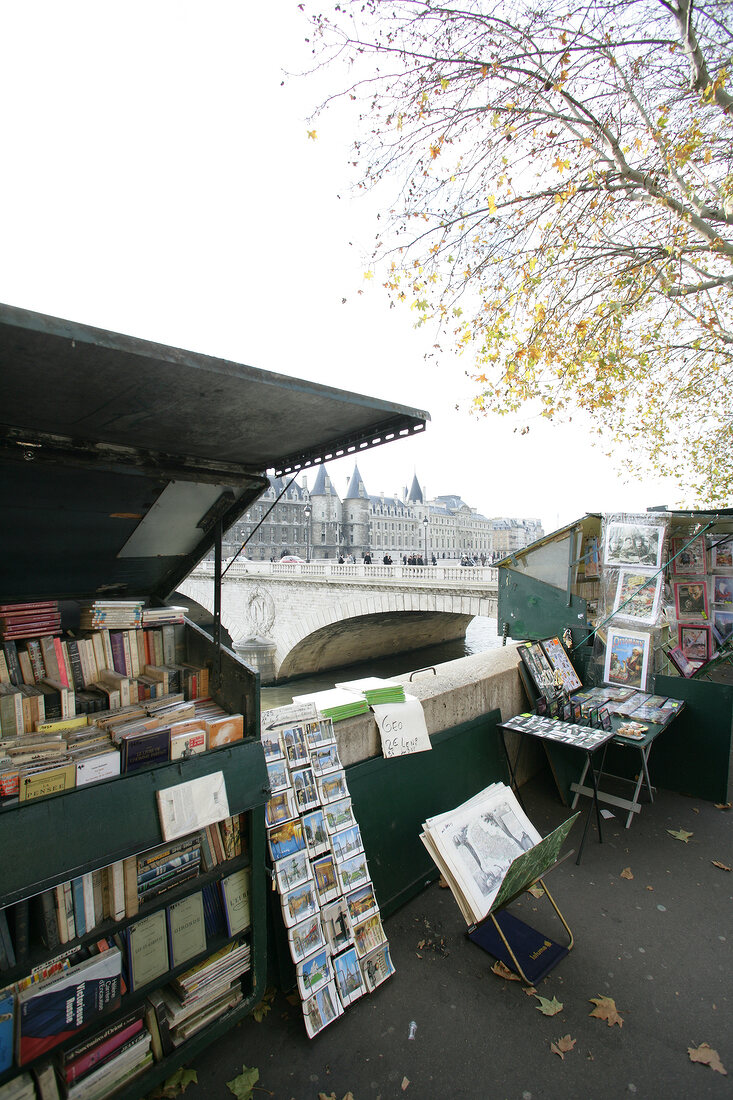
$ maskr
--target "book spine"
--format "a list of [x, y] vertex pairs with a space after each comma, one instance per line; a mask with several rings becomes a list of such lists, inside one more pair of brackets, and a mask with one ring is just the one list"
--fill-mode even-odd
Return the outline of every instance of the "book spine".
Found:
[[17, 647], [15, 641], [5, 641], [3, 644], [3, 651], [6, 659], [10, 681], [13, 685], [17, 686], [23, 682]]
[[128, 675], [126, 664], [125, 655], [123, 633], [122, 631], [109, 631], [109, 637], [112, 654], [113, 665], [112, 666], [115, 671], [123, 675]]
[[61, 639], [57, 636], [53, 638], [53, 642], [58, 668], [58, 679], [63, 687], [69, 688], [69, 680], [66, 667]]
[[72, 882], [67, 880], [63, 885], [63, 895], [66, 925], [68, 932], [68, 940], [73, 940], [76, 936], [76, 926], [74, 916], [74, 908]]
[[80, 937], [84, 935], [86, 931], [83, 879], [80, 875], [71, 880], [71, 884], [73, 899], [73, 907], [76, 936]]
[[56, 904], [56, 892], [54, 888], [43, 892], [40, 896], [40, 933], [42, 942], [48, 950], [52, 950], [59, 946], [60, 942]]
[[67, 643], [67, 648], [71, 671], [72, 683], [75, 691], [83, 691], [86, 685], [84, 677], [79, 642], [75, 639], [69, 639]]
[[143, 1027], [143, 1019], [137, 1019], [107, 1038], [100, 1041], [89, 1051], [66, 1063], [64, 1071], [65, 1081], [69, 1084], [77, 1080], [94, 1066], [103, 1062], [141, 1031]]

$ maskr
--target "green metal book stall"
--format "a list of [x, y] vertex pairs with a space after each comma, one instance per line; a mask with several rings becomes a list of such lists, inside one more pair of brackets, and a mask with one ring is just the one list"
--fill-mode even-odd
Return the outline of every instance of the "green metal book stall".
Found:
[[[582, 686], [614, 685], [653, 693], [657, 701], [678, 701], [674, 721], [648, 721], [637, 742], [615, 733], [603, 771], [633, 785], [632, 797], [610, 794], [609, 804], [628, 812], [627, 827], [641, 807], [641, 798], [653, 799], [652, 781], [672, 791], [717, 802], [727, 801], [733, 720], [733, 512], [651, 509], [644, 514], [588, 514], [498, 562], [498, 624], [506, 637], [532, 643], [554, 638], [565, 641]], [[575, 806], [579, 795], [592, 793], [578, 772], [578, 759], [562, 746], [553, 746], [547, 755], [561, 794]]]
[[[291, 476], [316, 464], [421, 431], [428, 414], [374, 399], [6, 306], [0, 306], [0, 353], [3, 381], [0, 439], [3, 487], [3, 521], [0, 525], [0, 602], [4, 607], [50, 599], [58, 602], [62, 631], [76, 630], [85, 601], [139, 599], [149, 608], [162, 607], [197, 562], [213, 547], [216, 563], [211, 634], [185, 620], [177, 631], [177, 657], [207, 670], [210, 696], [224, 710], [243, 716], [243, 737], [230, 744], [24, 802], [6, 798], [0, 810], [0, 910], [12, 910], [66, 882], [152, 848], [163, 840], [157, 794], [222, 773], [230, 812], [242, 823], [241, 853], [164, 895], [144, 912], [153, 914], [242, 868], [249, 872], [249, 964], [240, 1001], [152, 1063], [144, 1075], [114, 1092], [130, 1100], [146, 1092], [250, 1011], [264, 993], [267, 964], [264, 806], [270, 791], [259, 732], [259, 676], [221, 643], [221, 535], [268, 487], [265, 471]], [[82, 1038], [143, 1004], [150, 992], [233, 940], [226, 934], [152, 982], [126, 991], [119, 1006], [94, 1018]], [[14, 963], [0, 973], [0, 986], [9, 987], [62, 951], [35, 940], [32, 934]], [[63, 953], [79, 947], [83, 955], [104, 935], [124, 937], [136, 918], [125, 917], [104, 923], [63, 945]], [[0, 1073], [0, 1085], [41, 1064], [41, 1058], [20, 1067], [12, 1054]], [[55, 1060], [70, 1041], [61, 1041], [42, 1061]], [[37, 1075], [38, 1094], [45, 1095], [42, 1077]]]

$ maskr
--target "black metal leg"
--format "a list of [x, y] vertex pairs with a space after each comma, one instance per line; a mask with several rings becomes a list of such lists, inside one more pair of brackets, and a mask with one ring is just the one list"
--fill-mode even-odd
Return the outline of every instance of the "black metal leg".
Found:
[[520, 741], [514, 766], [512, 764], [508, 747], [506, 742], [506, 738], [504, 729], [500, 728], [503, 749], [510, 777], [510, 785], [516, 796], [523, 810], [526, 810], [516, 779], [516, 771], [521, 755], [522, 750], [524, 743], [524, 736], [520, 734]]

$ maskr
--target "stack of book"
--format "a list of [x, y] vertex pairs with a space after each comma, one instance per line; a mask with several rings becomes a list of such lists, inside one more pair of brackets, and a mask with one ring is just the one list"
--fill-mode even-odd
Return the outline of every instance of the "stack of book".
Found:
[[250, 947], [247, 942], [233, 941], [208, 958], [181, 974], [160, 991], [165, 1004], [171, 1040], [174, 1046], [178, 1046], [211, 1021], [237, 1005], [243, 998], [240, 977], [250, 968]]
[[61, 632], [61, 618], [57, 600], [44, 600], [24, 603], [0, 605], [0, 638], [3, 642], [41, 635], [53, 635]]
[[369, 712], [369, 706], [364, 696], [339, 688], [332, 689], [305, 695], [293, 696], [293, 703], [313, 703], [320, 714], [334, 722]]
[[142, 618], [143, 626], [159, 626], [165, 624], [182, 623], [188, 608], [181, 606], [164, 606], [166, 607], [144, 608]]
[[144, 600], [125, 601], [100, 599], [81, 604], [80, 621], [81, 628], [95, 630], [106, 628], [133, 629], [142, 626]]
[[60, 1056], [57, 1063], [58, 1077], [66, 1087], [67, 1100], [100, 1100], [132, 1080], [152, 1063], [151, 1036], [144, 1022], [144, 1009], [140, 1007], [82, 1042], [66, 1049]]

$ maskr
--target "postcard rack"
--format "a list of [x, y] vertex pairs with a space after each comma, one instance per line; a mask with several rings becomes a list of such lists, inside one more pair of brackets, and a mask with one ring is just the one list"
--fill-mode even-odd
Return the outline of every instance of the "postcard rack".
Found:
[[[573, 933], [544, 880], [544, 876], [575, 853], [572, 849], [536, 873], [523, 876], [520, 885], [508, 886], [509, 874], [484, 920], [469, 928], [467, 935], [472, 942], [516, 972], [526, 983], [534, 985], [547, 975], [569, 952], [575, 943]], [[508, 910], [510, 905], [535, 885], [539, 885], [564, 929], [568, 942], [563, 945], [534, 929]], [[577, 813], [565, 823], [569, 828], [577, 817]], [[520, 857], [514, 864], [520, 864], [526, 857]], [[532, 863], [535, 873], [538, 869], [536, 860]]]

